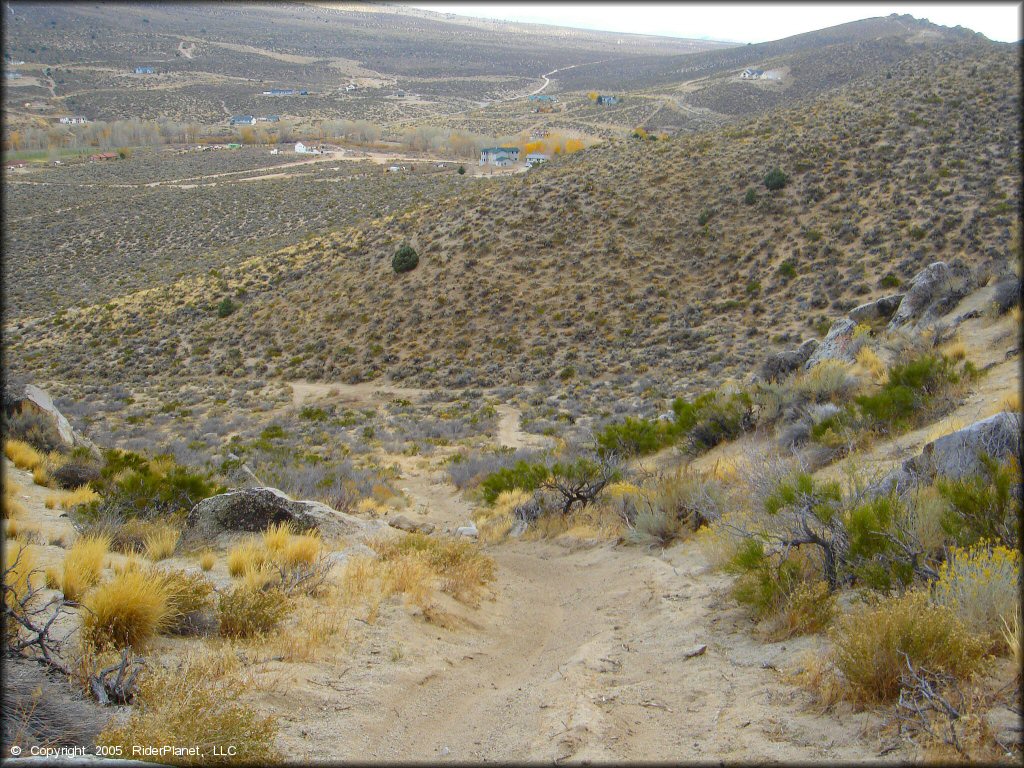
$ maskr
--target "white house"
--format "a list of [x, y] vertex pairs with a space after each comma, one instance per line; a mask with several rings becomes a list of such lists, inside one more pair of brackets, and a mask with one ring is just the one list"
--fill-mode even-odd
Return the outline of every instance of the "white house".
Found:
[[351, 83], [346, 86], [345, 90], [349, 92], [357, 90], [357, 86], [353, 83]]
[[490, 164], [499, 167], [506, 167], [517, 163], [519, 159], [519, 149], [516, 147], [493, 147], [482, 149], [479, 164], [484, 165]]
[[88, 120], [82, 116], [65, 116], [59, 118], [59, 124], [85, 124]]
[[526, 157], [526, 163], [527, 167], [534, 167], [550, 160], [550, 155], [547, 154], [534, 152], [535, 153], [529, 153]]
[[741, 79], [759, 79], [763, 77], [765, 73], [761, 70], [746, 68], [741, 74]]
[[312, 147], [307, 147], [303, 142], [297, 142], [295, 146], [295, 152], [299, 154], [309, 154], [318, 155], [322, 153], [319, 149]]

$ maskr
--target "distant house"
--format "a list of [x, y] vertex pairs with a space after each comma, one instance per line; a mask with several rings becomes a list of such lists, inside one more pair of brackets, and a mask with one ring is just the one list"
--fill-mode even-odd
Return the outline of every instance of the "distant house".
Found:
[[764, 71], [755, 69], [747, 68], [741, 74], [741, 79], [759, 79], [764, 77], [765, 73]]
[[106, 153], [101, 153], [90, 155], [89, 160], [91, 162], [99, 162], [115, 160], [119, 158], [118, 153], [108, 152]]
[[387, 168], [387, 172], [393, 172], [391, 173], [399, 172], [404, 169], [402, 167], [393, 165]]
[[406, 92], [403, 90], [399, 90], [396, 92], [396, 96], [401, 98], [406, 96]]
[[614, 96], [602, 95], [598, 95], [596, 99], [596, 104], [604, 106], [609, 106], [617, 104], [619, 102], [619, 98]]
[[550, 160], [550, 155], [542, 153], [529, 153], [526, 157], [526, 163], [527, 167], [534, 167]]
[[516, 147], [494, 147], [482, 149], [479, 164], [482, 165], [493, 165], [499, 167], [506, 167], [518, 162], [519, 158], [519, 149]]
[[84, 124], [88, 122], [86, 118], [82, 116], [63, 116], [58, 119], [59, 124], [65, 124], [69, 125], [76, 124]]
[[357, 86], [353, 83], [349, 83], [345, 88], [346, 91], [349, 92], [357, 90]]
[[243, 146], [239, 143], [230, 143], [227, 145], [227, 149], [241, 149], [242, 147]]
[[9, 160], [4, 162], [4, 167], [9, 168], [22, 168], [27, 167], [27, 162], [22, 160]]
[[256, 125], [256, 117], [251, 115], [238, 115], [230, 117], [230, 125]]
[[262, 116], [257, 118], [258, 121], [263, 122], [280, 122], [280, 115], [268, 115], [266, 116]]
[[551, 95], [543, 94], [532, 94], [528, 96], [529, 101], [542, 102], [557, 102], [557, 97]]
[[155, 74], [155, 68], [150, 66], [140, 66], [135, 68], [134, 73], [142, 75], [149, 74]]
[[318, 155], [322, 153], [319, 148], [308, 146], [301, 142], [297, 142], [295, 145], [295, 152], [299, 154], [309, 154]]

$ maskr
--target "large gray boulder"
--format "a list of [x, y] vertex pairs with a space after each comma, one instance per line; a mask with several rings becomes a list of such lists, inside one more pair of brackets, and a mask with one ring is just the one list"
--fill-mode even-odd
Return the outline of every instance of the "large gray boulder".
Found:
[[814, 339], [808, 339], [797, 348], [770, 355], [763, 361], [760, 371], [760, 377], [766, 381], [774, 381], [797, 369], [806, 362], [818, 347], [818, 342]]
[[75, 431], [68, 420], [55, 405], [51, 397], [44, 389], [32, 384], [26, 384], [19, 387], [7, 387], [3, 393], [3, 407], [5, 415], [9, 417], [17, 414], [34, 413], [44, 416], [52, 422], [57, 435], [66, 448], [85, 447], [98, 456], [99, 452], [92, 442]]
[[939, 438], [925, 445], [920, 454], [909, 459], [882, 480], [878, 487], [881, 492], [886, 493], [894, 490], [902, 492], [922, 484], [928, 484], [938, 478], [959, 479], [980, 473], [984, 469], [980, 457], [983, 453], [1002, 462], [1012, 456], [1021, 456], [1021, 441], [1022, 417], [1020, 413], [1004, 411], [977, 422], [961, 430]]
[[367, 520], [335, 510], [320, 502], [292, 500], [286, 493], [274, 488], [264, 487], [234, 490], [205, 499], [193, 507], [187, 518], [182, 540], [185, 544], [215, 541], [237, 533], [258, 533], [275, 524], [289, 521], [296, 530], [317, 529], [326, 538], [352, 537], [363, 538], [379, 532], [388, 526], [383, 521]]
[[923, 322], [933, 321], [953, 308], [970, 289], [970, 270], [962, 264], [956, 264], [952, 267], [943, 262], [934, 262], [917, 274], [913, 279], [899, 306], [886, 327], [891, 330], [910, 325], [919, 325]]
[[881, 320], [889, 320], [897, 310], [904, 297], [904, 294], [894, 294], [858, 306], [849, 312], [848, 317], [856, 323], [868, 324]]
[[834, 322], [824, 339], [817, 347], [804, 364], [805, 371], [826, 360], [837, 360], [851, 363], [855, 361], [856, 353], [860, 345], [854, 338], [856, 323], [848, 318], [843, 318]]

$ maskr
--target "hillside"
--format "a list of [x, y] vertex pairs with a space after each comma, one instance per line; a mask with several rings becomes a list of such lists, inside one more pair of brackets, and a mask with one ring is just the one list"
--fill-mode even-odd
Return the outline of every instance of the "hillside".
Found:
[[[239, 263], [221, 272], [128, 296], [107, 305], [19, 323], [7, 333], [9, 366], [53, 379], [142, 380], [172, 369], [194, 379], [216, 373], [353, 382], [383, 376], [419, 386], [489, 386], [561, 380], [585, 397], [595, 394], [601, 381], [642, 380], [666, 394], [748, 371], [767, 351], [825, 330], [830, 315], [889, 292], [930, 262], [963, 260], [980, 275], [1005, 269], [1019, 200], [1019, 76], [1015, 49], [959, 43], [931, 49], [893, 68], [889, 78], [862, 80], [808, 106], [784, 109], [713, 132], [660, 142], [616, 141], [559, 160], [514, 179], [497, 180], [408, 211]], [[406, 241], [420, 252], [420, 267], [400, 277], [391, 270], [391, 256]], [[777, 165], [790, 177], [786, 188], [771, 192], [762, 183], [766, 172]], [[231, 317], [220, 318], [213, 309], [229, 294], [242, 305]]]

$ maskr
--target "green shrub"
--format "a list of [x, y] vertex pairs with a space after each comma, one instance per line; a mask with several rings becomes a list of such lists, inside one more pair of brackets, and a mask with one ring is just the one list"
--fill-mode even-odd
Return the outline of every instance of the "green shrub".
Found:
[[711, 218], [715, 215], [715, 211], [709, 208], [705, 208], [699, 213], [698, 218], [698, 225], [703, 226], [709, 222]]
[[881, 288], [895, 288], [900, 286], [901, 282], [897, 276], [890, 272], [883, 276], [879, 284]]
[[791, 260], [786, 260], [779, 264], [776, 271], [779, 276], [787, 280], [794, 278], [797, 274], [796, 266]]
[[772, 168], [764, 178], [764, 184], [766, 188], [772, 191], [782, 189], [788, 182], [788, 176], [778, 168]]
[[483, 498], [486, 503], [493, 504], [497, 498], [502, 492], [516, 490], [533, 491], [539, 488], [549, 475], [549, 469], [542, 463], [531, 463], [521, 460], [510, 468], [506, 467], [488, 475], [480, 484]]
[[226, 297], [217, 305], [217, 313], [218, 317], [223, 318], [232, 314], [237, 308], [237, 307], [230, 297]]
[[979, 455], [983, 470], [978, 474], [958, 479], [939, 478], [935, 487], [947, 504], [939, 521], [944, 533], [960, 546], [967, 547], [984, 540], [995, 541], [1012, 548], [1017, 547], [1020, 507], [1014, 496], [1014, 487], [1022, 481], [1019, 466], [1014, 459], [1002, 464], [988, 455]]
[[624, 422], [606, 425], [596, 436], [600, 452], [604, 455], [615, 453], [624, 457], [640, 456], [652, 453], [670, 444], [675, 436], [671, 423], [651, 421], [643, 418], [627, 417]]
[[103, 452], [105, 463], [98, 478], [90, 482], [90, 486], [101, 495], [102, 499], [80, 507], [77, 513], [86, 520], [95, 519], [105, 512], [121, 518], [143, 517], [150, 518], [187, 511], [200, 501], [225, 490], [213, 481], [209, 474], [189, 469], [175, 463], [170, 456], [160, 455], [151, 460], [134, 452], [112, 449]]
[[767, 554], [761, 541], [755, 538], [747, 538], [738, 548], [732, 559], [726, 566], [726, 570], [739, 576], [732, 586], [732, 596], [739, 603], [747, 607], [755, 619], [764, 619], [778, 612], [801, 581], [802, 570], [798, 562], [788, 557], [777, 562]]
[[912, 564], [900, 556], [896, 543], [889, 537], [895, 535], [894, 526], [897, 520], [906, 517], [906, 512], [898, 498], [891, 496], [879, 496], [855, 507], [847, 513], [845, 522], [850, 545], [845, 557], [855, 579], [874, 589], [887, 590], [897, 583], [904, 587], [910, 584], [914, 575]]
[[409, 245], [405, 244], [398, 249], [393, 257], [392, 264], [394, 271], [399, 274], [411, 271], [418, 265], [419, 259], [418, 255], [414, 249]]
[[458, 174], [463, 176], [466, 172], [465, 166], [464, 165], [460, 165], [457, 170]]
[[754, 205], [758, 200], [758, 196], [755, 189], [751, 187], [747, 189], [744, 198], [744, 203], [749, 206], [750, 205]]

